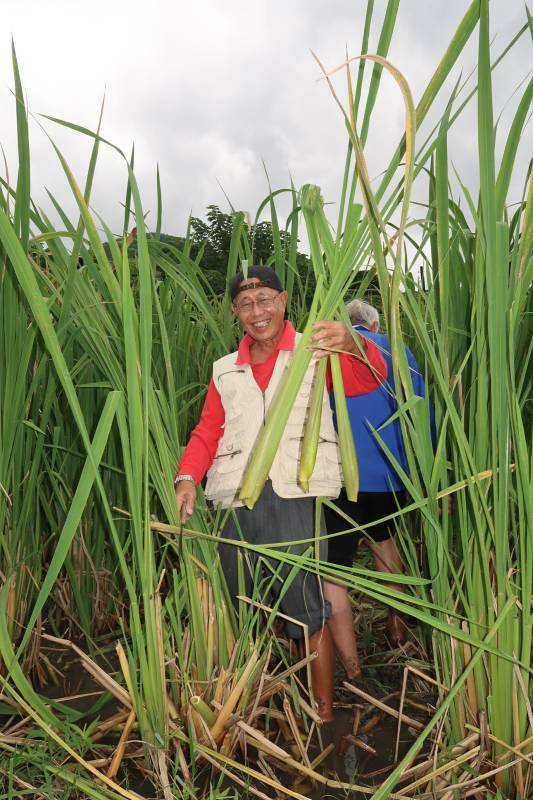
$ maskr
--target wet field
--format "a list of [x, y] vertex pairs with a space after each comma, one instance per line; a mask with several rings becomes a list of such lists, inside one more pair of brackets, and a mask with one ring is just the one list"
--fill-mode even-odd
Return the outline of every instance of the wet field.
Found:
[[[410, 679], [404, 693], [403, 680], [405, 664], [419, 664], [420, 649], [413, 640], [401, 651], [392, 651], [383, 637], [383, 611], [369, 608], [360, 610], [368, 622], [361, 625], [360, 645], [366, 682], [362, 691], [355, 692], [346, 687], [342, 671], [338, 669], [336, 679], [335, 723], [322, 727], [319, 734], [314, 730], [307, 741], [305, 725], [300, 729], [310, 763], [316, 763], [315, 769], [329, 785], [313, 780], [279, 761], [269, 758], [269, 763], [280, 784], [306, 798], [368, 798], [368, 794], [348, 790], [347, 784], [378, 786], [405, 754], [432, 711], [433, 698], [419, 679]], [[93, 753], [85, 757], [103, 768], [113, 754], [127, 713], [117, 700], [102, 692], [102, 686], [85, 668], [78, 654], [67, 646], [49, 642], [42, 647], [39, 674], [42, 695], [61, 701], [81, 715], [76, 722], [82, 726], [91, 723], [100, 726]], [[117, 780], [144, 798], [157, 798], [159, 794], [144, 766], [143, 749], [136, 735], [132, 735]], [[94, 660], [111, 676], [119, 669], [116, 655], [111, 641]], [[281, 725], [279, 734], [273, 738], [284, 750], [301, 759], [295, 742]], [[228, 798], [258, 796], [243, 787], [234, 795], [235, 785], [224, 780]], [[257, 770], [259, 753], [249, 746], [246, 755], [250, 766]], [[269, 797], [276, 797], [275, 793], [257, 781], [251, 785]], [[203, 782], [208, 797], [211, 771], [207, 767]], [[400, 704], [403, 717], [401, 726], [398, 719]]]

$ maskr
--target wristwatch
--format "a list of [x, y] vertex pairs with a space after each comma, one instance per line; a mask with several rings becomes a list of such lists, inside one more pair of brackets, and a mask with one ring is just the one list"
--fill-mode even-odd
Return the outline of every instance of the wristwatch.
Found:
[[189, 474], [178, 474], [174, 479], [174, 485], [176, 486], [179, 482], [187, 480], [193, 482], [193, 484], [197, 484], [193, 476]]

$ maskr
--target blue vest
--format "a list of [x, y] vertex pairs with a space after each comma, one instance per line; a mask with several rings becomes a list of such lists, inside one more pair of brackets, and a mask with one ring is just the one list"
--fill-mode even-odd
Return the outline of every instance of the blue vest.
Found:
[[[360, 492], [390, 492], [404, 489], [404, 485], [372, 431], [372, 427], [376, 430], [387, 421], [397, 410], [392, 361], [390, 353], [390, 341], [386, 335], [372, 332], [362, 326], [354, 326], [358, 332], [376, 344], [387, 365], [387, 380], [372, 392], [359, 396], [346, 398], [347, 406], [354, 437], [359, 466]], [[407, 474], [408, 466], [399, 420], [395, 420], [378, 432], [390, 452]], [[406, 348], [406, 354], [411, 373], [414, 393], [421, 397], [425, 397], [425, 385], [417, 363], [409, 348]], [[334, 404], [333, 391], [330, 400]]]

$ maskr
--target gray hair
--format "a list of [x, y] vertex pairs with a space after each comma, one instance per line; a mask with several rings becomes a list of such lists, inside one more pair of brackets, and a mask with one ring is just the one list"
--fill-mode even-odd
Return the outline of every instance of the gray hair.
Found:
[[362, 325], [368, 328], [375, 324], [377, 325], [377, 329], [379, 329], [379, 312], [371, 305], [361, 300], [355, 299], [346, 304], [346, 310], [353, 325]]

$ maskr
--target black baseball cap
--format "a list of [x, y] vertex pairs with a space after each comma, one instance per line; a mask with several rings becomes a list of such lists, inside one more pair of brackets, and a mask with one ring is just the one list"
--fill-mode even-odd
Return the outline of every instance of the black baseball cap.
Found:
[[[255, 288], [266, 287], [271, 288], [279, 292], [283, 292], [283, 286], [276, 272], [271, 267], [264, 265], [257, 265], [248, 267], [246, 278], [243, 271], [240, 271], [231, 279], [229, 289], [232, 302], [240, 292], [250, 288]], [[248, 282], [255, 278], [255, 283], [250, 286]], [[243, 281], [247, 281], [242, 286]]]

